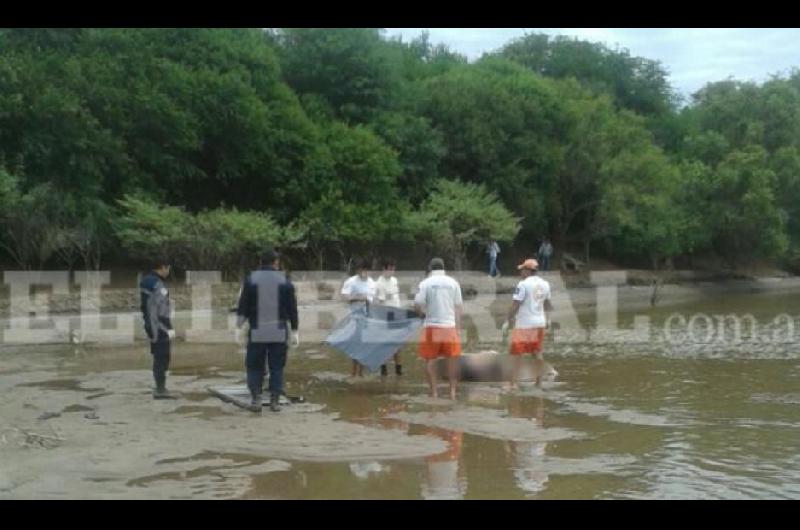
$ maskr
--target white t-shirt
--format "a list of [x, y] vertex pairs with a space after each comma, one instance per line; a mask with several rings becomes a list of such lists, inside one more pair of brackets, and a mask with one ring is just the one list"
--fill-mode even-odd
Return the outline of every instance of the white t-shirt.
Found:
[[546, 321], [544, 309], [544, 300], [550, 300], [551, 292], [549, 283], [538, 276], [533, 275], [523, 280], [518, 283], [512, 299], [521, 303], [517, 315], [515, 328], [520, 329], [541, 328], [546, 327]]
[[423, 280], [419, 285], [419, 290], [415, 298], [415, 303], [423, 307], [426, 315], [424, 327], [455, 327], [455, 306], [463, 306], [461, 289], [459, 284], [454, 278], [447, 276], [443, 270], [434, 270], [427, 279]]
[[400, 307], [401, 305], [398, 282], [396, 277], [393, 276], [388, 279], [382, 275], [375, 281], [376, 285], [376, 297], [378, 302], [393, 307]]
[[358, 275], [354, 275], [344, 282], [341, 292], [342, 295], [349, 296], [366, 296], [368, 301], [372, 303], [374, 299], [376, 291], [376, 283], [371, 277], [364, 280]]

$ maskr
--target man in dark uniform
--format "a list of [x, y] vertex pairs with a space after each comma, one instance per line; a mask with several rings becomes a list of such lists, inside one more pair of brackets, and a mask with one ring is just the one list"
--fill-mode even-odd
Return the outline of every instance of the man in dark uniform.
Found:
[[295, 347], [299, 346], [297, 305], [294, 286], [280, 270], [280, 255], [272, 249], [262, 255], [260, 269], [249, 274], [244, 282], [237, 310], [239, 328], [247, 321], [249, 325], [246, 359], [247, 383], [252, 399], [250, 409], [254, 412], [261, 412], [263, 382], [267, 363], [269, 368], [270, 409], [274, 412], [280, 411], [279, 398], [283, 392], [283, 371], [286, 363], [288, 343]]
[[170, 265], [166, 259], [155, 260], [153, 270], [144, 276], [139, 284], [140, 290], [141, 310], [143, 317], [145, 331], [150, 341], [150, 349], [153, 360], [153, 374], [156, 386], [153, 396], [156, 399], [176, 399], [166, 390], [166, 373], [169, 368], [171, 349], [170, 340], [176, 336], [170, 318], [171, 312], [169, 294], [163, 281], [170, 275]]

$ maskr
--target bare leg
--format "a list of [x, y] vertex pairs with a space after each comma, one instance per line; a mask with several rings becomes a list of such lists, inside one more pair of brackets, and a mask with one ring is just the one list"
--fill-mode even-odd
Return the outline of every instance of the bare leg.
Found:
[[534, 354], [533, 365], [533, 369], [537, 388], [541, 388], [542, 377], [544, 370], [544, 362], [540, 354]]
[[512, 355], [512, 368], [511, 373], [510, 386], [511, 390], [516, 390], [518, 387], [517, 382], [519, 378], [520, 368], [521, 370], [522, 356], [520, 355]]
[[438, 397], [437, 385], [436, 364], [437, 361], [434, 359], [426, 361], [426, 377], [428, 381], [430, 389], [430, 393], [431, 397], [436, 398]]
[[447, 359], [448, 367], [448, 375], [450, 386], [450, 399], [455, 401], [456, 397], [456, 392], [458, 380], [458, 357], [451, 357]]

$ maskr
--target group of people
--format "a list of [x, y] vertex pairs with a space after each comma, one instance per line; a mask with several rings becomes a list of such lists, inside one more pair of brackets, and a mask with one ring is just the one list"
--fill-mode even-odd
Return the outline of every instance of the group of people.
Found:
[[[238, 316], [237, 330], [249, 323], [245, 364], [252, 411], [261, 412], [264, 377], [269, 367], [270, 410], [280, 411], [279, 399], [283, 392], [283, 375], [288, 349], [299, 345], [297, 300], [294, 286], [281, 271], [280, 255], [272, 249], [263, 254], [259, 269], [248, 274], [244, 281], [236, 312]], [[430, 261], [428, 277], [421, 281], [413, 301], [413, 310], [424, 320], [417, 347], [418, 357], [425, 361], [425, 372], [431, 397], [438, 398], [437, 363], [440, 358], [445, 360], [450, 399], [455, 400], [459, 375], [458, 360], [462, 352], [459, 332], [464, 307], [460, 283], [446, 272], [443, 258], [434, 258]], [[507, 319], [501, 328], [504, 335], [511, 334], [509, 352], [513, 359], [510, 381], [511, 389], [516, 388], [521, 368], [522, 355], [533, 355], [537, 386], [541, 384], [543, 364], [540, 354], [552, 307], [550, 284], [537, 275], [540, 262], [530, 257], [517, 266], [521, 278], [514, 292]], [[150, 350], [153, 357], [153, 373], [156, 385], [153, 397], [157, 399], [175, 398], [166, 390], [166, 374], [170, 360], [170, 340], [176, 336], [170, 318], [169, 294], [164, 283], [170, 272], [170, 264], [163, 259], [156, 262], [153, 271], [146, 275], [140, 283], [142, 311], [145, 331], [151, 342]], [[361, 262], [356, 266], [356, 274], [345, 281], [341, 290], [342, 298], [355, 310], [376, 303], [393, 307], [402, 307], [394, 260], [385, 260], [378, 280], [371, 279], [369, 263]], [[402, 376], [402, 366], [398, 354], [394, 354], [395, 375]], [[363, 375], [363, 366], [353, 360], [352, 376]], [[382, 376], [389, 375], [385, 363], [381, 368]]]
[[[539, 264], [539, 269], [543, 271], [548, 271], [550, 266], [550, 260], [554, 253], [554, 248], [548, 237], [543, 237], [537, 253], [537, 261]], [[501, 251], [499, 245], [496, 240], [492, 239], [487, 245], [486, 250], [489, 262], [489, 276], [494, 278], [501, 275], [497, 266], [497, 259]]]

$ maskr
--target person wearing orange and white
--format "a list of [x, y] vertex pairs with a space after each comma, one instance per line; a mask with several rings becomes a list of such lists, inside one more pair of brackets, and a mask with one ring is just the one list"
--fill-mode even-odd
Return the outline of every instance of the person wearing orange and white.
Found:
[[513, 356], [510, 385], [512, 389], [516, 389], [522, 361], [522, 355], [531, 354], [534, 359], [534, 373], [537, 387], [541, 387], [541, 381], [544, 369], [544, 364], [540, 354], [545, 331], [549, 326], [548, 312], [552, 310], [550, 286], [548, 282], [537, 275], [538, 263], [536, 259], [526, 259], [518, 268], [522, 279], [517, 285], [507, 320], [503, 325], [502, 329], [504, 336], [510, 327], [513, 328], [509, 353]]
[[418, 347], [418, 356], [426, 361], [426, 375], [430, 388], [431, 397], [438, 398], [437, 387], [436, 360], [440, 357], [446, 358], [451, 399], [455, 400], [458, 374], [457, 358], [461, 355], [461, 349], [459, 333], [463, 308], [463, 303], [460, 285], [456, 280], [445, 273], [444, 262], [441, 258], [433, 258], [430, 263], [430, 275], [419, 284], [419, 289], [414, 301], [416, 311], [425, 317]]

